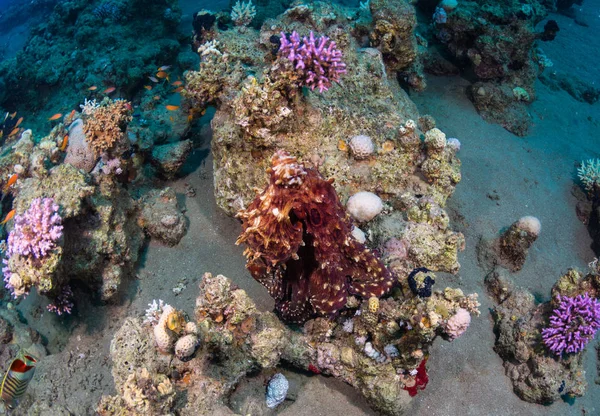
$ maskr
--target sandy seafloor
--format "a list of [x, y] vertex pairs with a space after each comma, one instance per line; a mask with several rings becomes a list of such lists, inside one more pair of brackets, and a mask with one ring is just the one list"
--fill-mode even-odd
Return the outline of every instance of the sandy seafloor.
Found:
[[[537, 296], [547, 301], [552, 284], [571, 266], [584, 270], [594, 257], [586, 228], [576, 217], [572, 193], [577, 163], [584, 159], [600, 157], [600, 106], [577, 102], [564, 91], [552, 91], [538, 81], [536, 85], [538, 96], [530, 108], [534, 123], [529, 135], [523, 138], [516, 137], [499, 126], [486, 123], [477, 113], [465, 94], [468, 82], [460, 78], [429, 78], [427, 91], [411, 96], [422, 114], [431, 114], [445, 133], [461, 140], [462, 180], [448, 205], [453, 227], [466, 235], [466, 250], [460, 254], [461, 269], [457, 276], [439, 274], [437, 289], [450, 285], [480, 294], [482, 316], [474, 320], [466, 334], [454, 342], [436, 341], [427, 365], [430, 378], [428, 387], [416, 396], [412, 416], [488, 415], [600, 415], [600, 385], [593, 383], [597, 376], [595, 350], [598, 340], [589, 344], [585, 358], [586, 377], [589, 384], [587, 394], [570, 405], [561, 401], [546, 407], [524, 402], [514, 394], [499, 357], [493, 350], [494, 336], [489, 308], [493, 306], [483, 288], [484, 272], [477, 265], [475, 247], [481, 235], [493, 235], [523, 215], [535, 215], [542, 221], [542, 232], [521, 272], [513, 276], [517, 284], [528, 288]], [[65, 406], [75, 415], [91, 414], [101, 394], [114, 394], [114, 386], [110, 372], [109, 343], [125, 316], [142, 315], [150, 300], [159, 298], [192, 314], [199, 280], [204, 272], [224, 274], [247, 291], [263, 310], [271, 309], [273, 304], [266, 291], [245, 272], [242, 248], [233, 244], [241, 228], [236, 220], [226, 216], [214, 203], [210, 151], [210, 130], [207, 124], [197, 142], [202, 144], [186, 166], [187, 176], [166, 185], [174, 188], [189, 220], [189, 230], [179, 245], [171, 249], [151, 242], [143, 254], [136, 280], [129, 284], [124, 295], [117, 305], [97, 305], [80, 301], [76, 315], [62, 320], [42, 310], [37, 296], [32, 295], [18, 306], [28, 322], [46, 338], [51, 355], [42, 360], [28, 393]], [[596, 85], [600, 85], [599, 66], [600, 0], [586, 1], [584, 10], [588, 27], [576, 26], [570, 18], [554, 15], [561, 29], [556, 41], [541, 45], [555, 65], [551, 70], [569, 71]], [[287, 401], [281, 414], [288, 416], [354, 416], [375, 414], [352, 388], [331, 378], [292, 376], [292, 401]], [[171, 290], [182, 281], [187, 288], [177, 297]], [[195, 188], [196, 197], [185, 197], [186, 183]], [[182, 2], [196, 10], [195, 2]]]

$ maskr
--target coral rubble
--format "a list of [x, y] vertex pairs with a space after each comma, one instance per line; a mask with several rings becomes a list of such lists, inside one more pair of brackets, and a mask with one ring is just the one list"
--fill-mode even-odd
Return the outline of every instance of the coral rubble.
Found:
[[[117, 332], [111, 344], [111, 355], [114, 363], [113, 373], [118, 395], [103, 397], [98, 410], [104, 415], [133, 414], [137, 405], [150, 406], [150, 414], [173, 411], [173, 403], [168, 395], [148, 394], [142, 402], [133, 403], [126, 398], [132, 382], [143, 372], [145, 377], [152, 380], [148, 387], [156, 389], [159, 383], [171, 384], [187, 392], [178, 407], [180, 414], [191, 415], [201, 411], [208, 414], [228, 414], [227, 399], [241, 379], [251, 372], [271, 370], [284, 362], [300, 369], [337, 377], [358, 389], [375, 409], [385, 414], [400, 416], [406, 412], [411, 397], [427, 384], [425, 364], [429, 347], [437, 335], [444, 335], [451, 340], [462, 331], [445, 332], [453, 318], [465, 321], [460, 315], [466, 310], [471, 314], [478, 314], [476, 297], [464, 295], [460, 290], [447, 288], [442, 292], [434, 292], [427, 301], [420, 298], [378, 300], [374, 298], [362, 303], [355, 299], [356, 312], [332, 321], [321, 317], [306, 322], [302, 332], [293, 331], [282, 324], [273, 313], [259, 311], [245, 292], [235, 287], [225, 276], [206, 274], [202, 278], [195, 313], [201, 345], [200, 350], [190, 361], [172, 360], [171, 355], [162, 355], [154, 345], [152, 330], [143, 327], [140, 319], [128, 318]], [[164, 307], [162, 314], [174, 314], [175, 309]], [[284, 397], [282, 388], [276, 398]]]

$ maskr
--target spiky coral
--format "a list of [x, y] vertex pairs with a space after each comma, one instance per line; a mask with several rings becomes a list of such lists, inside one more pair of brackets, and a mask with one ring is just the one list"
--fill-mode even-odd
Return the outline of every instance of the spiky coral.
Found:
[[586, 191], [591, 192], [593, 191], [594, 187], [598, 187], [600, 184], [600, 159], [591, 159], [587, 161], [583, 161], [577, 171], [579, 178], [583, 184]]
[[548, 328], [542, 329], [542, 337], [545, 344], [553, 353], [559, 355], [563, 353], [576, 353], [582, 351], [588, 342], [593, 339], [600, 326], [600, 301], [592, 298], [586, 293], [585, 294], [572, 297], [557, 295], [557, 299], [558, 306], [553, 311]]
[[271, 158], [272, 166], [268, 171], [270, 175], [270, 185], [247, 208], [237, 215], [242, 218], [244, 231], [237, 240], [237, 244], [246, 243], [248, 247], [245, 252], [248, 259], [247, 267], [255, 279], [265, 286], [276, 301], [276, 308], [283, 319], [292, 322], [303, 322], [314, 315], [333, 315], [345, 306], [348, 295], [354, 294], [365, 298], [378, 297], [388, 292], [393, 285], [393, 278], [378, 258], [351, 235], [352, 225], [330, 182], [325, 180], [314, 169], [307, 169], [288, 153], [280, 150]]
[[126, 126], [132, 119], [132, 108], [129, 102], [122, 100], [105, 100], [98, 106], [90, 110], [84, 121], [83, 127], [86, 138], [96, 155], [99, 155], [110, 150], [123, 139]]

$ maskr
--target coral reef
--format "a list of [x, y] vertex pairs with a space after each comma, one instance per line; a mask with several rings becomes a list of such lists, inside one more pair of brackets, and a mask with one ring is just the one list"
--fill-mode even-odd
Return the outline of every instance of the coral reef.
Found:
[[428, 39], [430, 44], [427, 70], [438, 74], [442, 59], [434, 57], [439, 55], [438, 48], [442, 47], [445, 53], [452, 57], [452, 63], [445, 63], [446, 71], [455, 72], [457, 67], [464, 73], [473, 74], [474, 80], [468, 95], [478, 111], [486, 120], [497, 123], [516, 135], [525, 136], [532, 121], [526, 107], [535, 99], [534, 82], [549, 63], [547, 59], [536, 46], [536, 41], [552, 41], [556, 35], [558, 28], [555, 21], [549, 21], [542, 32], [537, 32], [534, 27], [547, 16], [550, 6], [540, 1], [524, 3], [503, 0], [492, 4], [484, 2], [459, 1], [454, 8], [444, 7], [443, 13], [435, 11], [435, 3], [423, 0], [419, 0], [418, 7], [433, 18], [435, 23]]
[[[69, 302], [63, 303], [64, 286], [72, 279], [78, 280], [99, 291], [102, 298], [107, 300], [115, 294], [122, 280], [134, 267], [142, 241], [142, 233], [135, 220], [136, 208], [131, 198], [112, 176], [98, 177], [99, 182], [95, 182], [88, 176], [69, 164], [61, 164], [47, 171], [39, 172], [37, 177], [23, 179], [15, 193], [13, 204], [17, 213], [23, 213], [32, 206], [52, 198], [53, 202], [45, 218], [51, 221], [47, 225], [55, 228], [44, 249], [52, 249], [43, 257], [10, 255], [7, 262], [10, 271], [9, 286], [17, 296], [25, 294], [33, 287], [54, 299], [54, 305], [60, 304], [69, 308]], [[59, 244], [54, 243], [58, 239], [56, 210], [62, 218], [62, 237]], [[20, 245], [27, 240], [20, 238]], [[33, 229], [27, 228], [28, 234]]]
[[[167, 380], [187, 391], [177, 409], [181, 415], [192, 415], [200, 411], [212, 414], [229, 414], [230, 410], [224, 405], [238, 383], [250, 372], [274, 370], [282, 361], [301, 369], [337, 377], [358, 389], [376, 410], [389, 415], [405, 415], [411, 397], [427, 384], [425, 364], [429, 347], [437, 335], [451, 336], [444, 329], [452, 319], [468, 310], [470, 314], [478, 314], [477, 303], [472, 296], [466, 296], [459, 290], [447, 288], [444, 292], [435, 292], [427, 301], [420, 298], [372, 300], [353, 303], [358, 310], [334, 321], [321, 318], [310, 320], [304, 325], [303, 332], [293, 331], [286, 327], [270, 312], [260, 312], [244, 291], [237, 288], [224, 276], [213, 276], [207, 273], [201, 279], [195, 314], [202, 343], [202, 351], [189, 361], [183, 362], [161, 354], [153, 346], [151, 331], [142, 327], [140, 319], [128, 318], [116, 334], [111, 345], [111, 354], [114, 363], [113, 374], [118, 394], [112, 397], [104, 396], [100, 406], [105, 415], [128, 414], [132, 407], [126, 400], [126, 387], [141, 368], [146, 368], [151, 380]], [[169, 397], [149, 395], [145, 400], [163, 413], [153, 410], [148, 414], [162, 414], [174, 410]]]
[[324, 180], [315, 170], [306, 168], [286, 152], [278, 151], [273, 155], [269, 186], [244, 210], [239, 213], [244, 230], [236, 243], [244, 243], [248, 246], [245, 252], [248, 259], [247, 266], [253, 277], [267, 288], [276, 301], [276, 310], [285, 321], [302, 323], [316, 314], [327, 316], [334, 314], [344, 307], [349, 295], [357, 295], [365, 298], [384, 295], [393, 287], [393, 278], [377, 257], [352, 237], [350, 222], [330, 182]]
[[[139, 87], [148, 74], [155, 72], [158, 62], [175, 62], [179, 49], [179, 44], [177, 27], [181, 12], [175, 0], [127, 0], [94, 1], [74, 0], [66, 2], [57, 2], [49, 9], [38, 6], [39, 1], [35, 2], [36, 13], [44, 10], [43, 18], [39, 25], [32, 27], [31, 34], [22, 51], [18, 53], [16, 58], [5, 60], [0, 64], [0, 85], [11, 86], [0, 90], [0, 105], [4, 108], [17, 108], [32, 111], [43, 109], [50, 112], [52, 107], [62, 107], [66, 103], [79, 102], [82, 92], [88, 93], [90, 87], [95, 86], [99, 89], [91, 94], [98, 97], [103, 85], [112, 86], [123, 92], [130, 92], [133, 86]], [[144, 41], [140, 44], [140, 34], [144, 34]]]
[[[512, 381], [515, 393], [524, 400], [542, 404], [549, 404], [563, 397], [579, 397], [585, 393], [587, 386], [584, 375], [582, 350], [575, 348], [570, 354], [557, 355], [551, 351], [562, 348], [562, 343], [545, 342], [554, 331], [544, 331], [550, 318], [550, 326], [555, 327], [556, 318], [552, 318], [553, 309], [560, 309], [560, 300], [579, 296], [600, 297], [600, 276], [596, 269], [584, 276], [575, 270], [570, 270], [558, 280], [552, 289], [552, 301], [538, 304], [527, 290], [515, 287], [501, 269], [496, 269], [487, 276], [485, 281], [488, 291], [497, 304], [494, 310], [495, 329], [497, 334], [495, 349], [503, 360], [506, 374]], [[571, 342], [576, 342], [572, 337]]]

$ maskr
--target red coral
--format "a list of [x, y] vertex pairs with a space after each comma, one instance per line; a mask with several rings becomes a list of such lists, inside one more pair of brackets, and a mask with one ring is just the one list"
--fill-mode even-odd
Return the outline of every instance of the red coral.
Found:
[[374, 296], [379, 297], [388, 292], [393, 285], [393, 277], [378, 258], [368, 249], [351, 236], [352, 223], [340, 202], [330, 181], [324, 180], [316, 170], [306, 168], [286, 152], [279, 150], [272, 158], [272, 167], [266, 171], [270, 174], [270, 184], [247, 208], [237, 213], [243, 222], [243, 231], [236, 244], [246, 243], [247, 267], [255, 279], [266, 287], [276, 302], [276, 309], [281, 318], [289, 322], [302, 323], [316, 315], [332, 316], [345, 306], [348, 295], [357, 295], [366, 298]]

